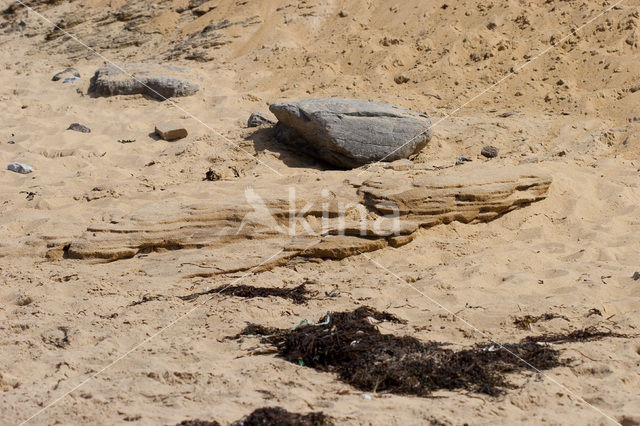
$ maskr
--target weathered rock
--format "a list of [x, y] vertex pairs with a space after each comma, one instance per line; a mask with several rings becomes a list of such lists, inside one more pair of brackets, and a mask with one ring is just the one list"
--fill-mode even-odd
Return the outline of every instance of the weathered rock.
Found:
[[10, 163], [7, 167], [8, 170], [18, 173], [23, 174], [27, 174], [33, 172], [33, 168], [30, 166], [23, 164], [15, 162], [14, 163]]
[[259, 127], [265, 125], [271, 125], [275, 124], [275, 123], [260, 113], [252, 113], [249, 118], [247, 124], [248, 127]]
[[484, 146], [481, 151], [481, 155], [482, 155], [487, 158], [494, 158], [498, 156], [498, 150], [496, 147], [492, 146]]
[[167, 141], [171, 141], [181, 139], [187, 137], [188, 133], [187, 129], [178, 123], [169, 121], [160, 123], [155, 126], [155, 133], [162, 139]]
[[173, 97], [189, 96], [194, 94], [200, 89], [199, 80], [189, 69], [170, 65], [161, 65], [146, 63], [131, 63], [120, 67], [110, 64], [104, 66], [96, 71], [91, 83], [90, 92], [100, 96], [143, 94], [161, 100]]
[[276, 138], [281, 142], [293, 146], [329, 163], [342, 168], [353, 168], [377, 161], [392, 161], [407, 157], [418, 152], [428, 143], [432, 135], [431, 123], [428, 116], [401, 107], [358, 100], [337, 98], [319, 98], [287, 103], [271, 104], [270, 109], [279, 120], [276, 130]]
[[79, 123], [72, 123], [68, 128], [67, 130], [71, 130], [84, 133], [91, 133], [91, 129]]
[[56, 74], [52, 77], [52, 81], [57, 81], [62, 80], [64, 81], [68, 79], [78, 79], [81, 77], [79, 72], [74, 68], [68, 68]]

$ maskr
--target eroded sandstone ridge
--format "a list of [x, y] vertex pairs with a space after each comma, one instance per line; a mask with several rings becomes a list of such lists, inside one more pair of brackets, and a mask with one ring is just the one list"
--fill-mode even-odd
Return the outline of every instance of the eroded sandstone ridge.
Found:
[[[216, 182], [215, 198], [187, 204], [163, 201], [161, 210], [156, 203], [120, 218], [90, 225], [84, 234], [66, 244], [63, 255], [69, 258], [114, 261], [152, 252], [170, 253], [175, 250], [208, 249], [211, 253], [207, 267], [213, 269], [212, 274], [246, 269], [260, 265], [266, 267], [284, 263], [295, 256], [338, 259], [391, 246], [397, 247], [409, 243], [419, 228], [457, 221], [466, 223], [485, 222], [524, 205], [544, 199], [552, 179], [523, 165], [497, 171], [493, 168], [463, 173], [458, 169], [436, 172], [421, 170], [400, 171], [387, 169], [359, 177], [356, 172], [325, 172], [326, 179], [311, 183], [289, 176], [278, 182], [257, 181], [252, 182], [230, 181]], [[259, 260], [253, 257], [256, 244], [277, 255]], [[59, 247], [48, 252], [50, 256], [62, 255]], [[184, 259], [190, 256], [184, 251]]]

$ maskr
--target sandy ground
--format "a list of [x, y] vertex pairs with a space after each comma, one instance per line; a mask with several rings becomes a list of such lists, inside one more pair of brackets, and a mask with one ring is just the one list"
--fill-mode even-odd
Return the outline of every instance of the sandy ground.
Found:
[[[17, 424], [30, 418], [33, 424], [172, 424], [194, 418], [233, 422], [259, 407], [278, 405], [297, 412], [324, 411], [341, 424], [506, 424], [640, 424], [640, 339], [635, 337], [565, 345], [562, 356], [576, 360], [572, 366], [511, 378], [519, 387], [499, 397], [440, 390], [431, 399], [372, 393], [371, 398], [328, 375], [268, 355], [250, 356], [258, 340], [224, 341], [251, 322], [286, 328], [326, 313], [364, 305], [387, 310], [409, 321], [405, 326], [381, 324], [381, 330], [465, 346], [490, 339], [509, 343], [529, 335], [598, 326], [633, 335], [640, 320], [640, 282], [630, 278], [640, 267], [640, 157], [639, 1], [626, 0], [563, 41], [563, 37], [614, 4], [592, 1], [482, 2], [338, 0], [289, 2], [282, 0], [205, 2], [203, 16], [176, 12], [185, 2], [95, 1], [31, 2], [38, 11], [114, 61], [147, 60], [188, 66], [203, 78], [203, 89], [194, 96], [163, 103], [139, 96], [96, 98], [87, 95], [89, 78], [104, 61], [63, 35], [51, 35], [52, 25], [19, 7], [15, 15], [3, 14], [0, 41], [0, 166], [0, 423]], [[320, 96], [340, 96], [388, 102], [428, 113], [436, 124], [434, 138], [414, 162], [450, 165], [463, 153], [474, 159], [458, 170], [515, 165], [527, 159], [554, 178], [547, 199], [484, 224], [450, 224], [422, 230], [411, 244], [338, 260], [296, 260], [263, 272], [236, 272], [205, 278], [185, 278], [181, 258], [196, 263], [208, 255], [205, 249], [149, 253], [110, 263], [46, 258], [47, 242], [76, 239], [93, 223], [147, 209], [161, 211], [195, 201], [217, 202], [216, 183], [201, 181], [209, 166], [236, 171], [225, 180], [276, 180], [276, 172], [298, 181], [323, 179], [323, 168], [245, 126], [251, 111], [268, 112], [268, 103]], [[276, 298], [243, 300], [222, 297], [186, 302], [178, 297], [235, 281], [259, 286], [292, 287], [308, 279], [320, 295], [304, 306]], [[181, 119], [191, 132], [188, 138], [170, 143], [151, 138], [155, 121]], [[217, 45], [178, 46], [210, 24], [223, 22]], [[565, 315], [523, 332], [512, 325], [516, 315], [550, 313]], [[83, 78], [75, 84], [52, 83], [51, 76], [68, 66], [77, 67]], [[34, 166], [35, 172], [24, 176], [3, 169], [14, 160]], [[250, 250], [259, 260], [271, 257], [273, 248], [254, 242]], [[487, 143], [500, 148], [500, 158], [488, 161], [478, 154]], [[90, 135], [64, 130], [75, 121], [92, 128]], [[517, 72], [491, 90], [481, 93], [513, 70]], [[340, 297], [323, 297], [337, 287]], [[506, 119], [499, 114], [519, 111]]]

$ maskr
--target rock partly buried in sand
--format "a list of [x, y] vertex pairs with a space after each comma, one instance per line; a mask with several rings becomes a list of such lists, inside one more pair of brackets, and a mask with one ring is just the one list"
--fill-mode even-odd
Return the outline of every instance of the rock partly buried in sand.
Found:
[[104, 66], [96, 71], [91, 83], [90, 92], [100, 96], [143, 94], [161, 100], [172, 97], [180, 97], [193, 95], [200, 89], [199, 80], [189, 69], [170, 65], [162, 65], [146, 63], [131, 63], [120, 67], [110, 64]]
[[81, 77], [79, 72], [74, 68], [68, 68], [56, 74], [52, 77], [52, 81], [56, 81], [63, 80], [63, 81], [79, 79]]
[[375, 103], [360, 100], [336, 98], [320, 98], [293, 102], [273, 104], [269, 107], [279, 121], [276, 131], [276, 138], [281, 142], [295, 147], [311, 155], [341, 168], [353, 168], [378, 161], [393, 161], [408, 157], [424, 148], [432, 136], [431, 123], [427, 115], [392, 105]]
[[79, 123], [72, 123], [68, 128], [67, 130], [71, 130], [83, 133], [91, 133], [91, 129]]
[[182, 126], [178, 123], [172, 122], [161, 122], [155, 126], [155, 133], [162, 139], [168, 141], [172, 141], [184, 138], [188, 136], [188, 130]]
[[271, 125], [275, 124], [274, 122], [270, 120], [264, 115], [260, 113], [252, 113], [249, 118], [247, 124], [247, 126], [251, 128], [255, 127], [259, 127], [265, 125]]

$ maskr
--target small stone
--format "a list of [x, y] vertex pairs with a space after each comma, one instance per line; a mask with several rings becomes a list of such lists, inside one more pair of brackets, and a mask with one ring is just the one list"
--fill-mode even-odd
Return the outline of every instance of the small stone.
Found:
[[403, 75], [398, 75], [394, 77], [394, 80], [396, 84], [404, 84], [409, 82], [410, 80], [409, 78]]
[[633, 277], [632, 275], [633, 280], [638, 281], [636, 280], [640, 280], [640, 272], [636, 271], [635, 273], [634, 271]]
[[171, 141], [181, 139], [187, 137], [188, 133], [186, 129], [179, 124], [171, 122], [163, 122], [155, 126], [155, 133], [162, 139], [167, 141]]
[[456, 161], [456, 165], [460, 165], [466, 162], [471, 162], [472, 160], [468, 157], [464, 155], [462, 155], [458, 157]]
[[532, 158], [528, 158], [524, 160], [523, 160], [519, 163], [520, 165], [527, 164], [531, 164], [538, 163], [539, 159], [534, 157]]
[[14, 172], [22, 174], [27, 174], [33, 172], [33, 168], [30, 166], [23, 164], [15, 162], [8, 164], [7, 169]]
[[249, 118], [247, 123], [248, 127], [259, 127], [265, 125], [271, 125], [275, 124], [274, 122], [270, 120], [262, 114], [260, 113], [252, 113]]
[[492, 146], [484, 146], [481, 151], [481, 155], [482, 155], [487, 158], [494, 158], [498, 156], [498, 150], [496, 147]]
[[204, 180], [207, 181], [218, 181], [222, 179], [221, 173], [211, 168], [210, 167], [206, 173], [205, 172], [205, 176]]
[[338, 15], [339, 17], [343, 18], [348, 17], [348, 13], [343, 10], [341, 10]]
[[91, 129], [81, 124], [77, 123], [72, 123], [68, 128], [67, 130], [71, 130], [84, 133], [91, 133]]
[[516, 115], [520, 113], [520, 111], [514, 111], [516, 110], [512, 111], [505, 112], [499, 115], [499, 117], [504, 118], [510, 117], [511, 116]]
[[52, 77], [52, 81], [56, 81], [63, 80], [63, 82], [68, 82], [65, 80], [69, 79], [73, 79], [73, 81], [80, 79], [80, 75], [78, 71], [74, 68], [68, 68], [58, 73]]
[[32, 303], [34, 301], [33, 300], [30, 296], [26, 295], [21, 295], [17, 298], [16, 303], [16, 305], [19, 306], [26, 306]]

